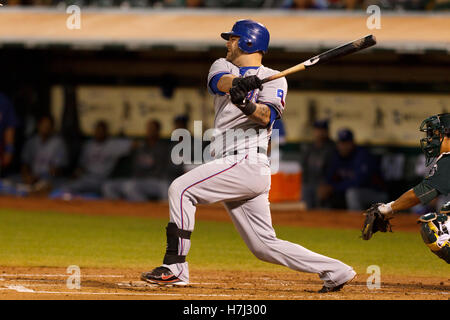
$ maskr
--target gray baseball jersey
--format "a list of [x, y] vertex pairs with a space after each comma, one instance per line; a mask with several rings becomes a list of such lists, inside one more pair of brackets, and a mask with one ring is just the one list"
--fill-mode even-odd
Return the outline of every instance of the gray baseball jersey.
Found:
[[[179, 229], [194, 231], [196, 205], [223, 202], [237, 230], [253, 254], [261, 260], [286, 266], [294, 270], [318, 274], [326, 286], [333, 287], [351, 280], [356, 274], [351, 267], [338, 260], [327, 257], [311, 251], [297, 244], [278, 239], [272, 226], [270, 206], [268, 198], [270, 187], [270, 168], [268, 157], [263, 153], [251, 152], [258, 147], [267, 148], [268, 142], [271, 132], [272, 122], [266, 129], [243, 114], [241, 110], [231, 103], [229, 95], [219, 91], [214, 83], [220, 75], [228, 73], [238, 76], [256, 75], [262, 79], [277, 72], [263, 66], [240, 68], [222, 58], [213, 63], [208, 78], [208, 90], [214, 94], [215, 127], [221, 131], [216, 133], [212, 152], [217, 151], [215, 155], [216, 159], [199, 166], [176, 179], [169, 188], [170, 221], [176, 224]], [[287, 88], [286, 80], [282, 78], [263, 85], [263, 89], [250, 92], [248, 98], [256, 102], [267, 104], [281, 116], [283, 111]], [[189, 283], [189, 271], [187, 262], [162, 265], [170, 269], [173, 274], [185, 283]], [[220, 145], [220, 141], [225, 141], [224, 133], [229, 129], [251, 131], [237, 136], [236, 143]], [[178, 237], [178, 256], [184, 257], [188, 254], [191, 244], [189, 239]], [[237, 154], [227, 154], [228, 152], [238, 150]]]
[[61, 138], [57, 136], [51, 136], [44, 142], [37, 134], [26, 142], [22, 154], [22, 162], [30, 166], [33, 174], [40, 178], [50, 178], [50, 167], [61, 168], [67, 165], [67, 156], [65, 144]]
[[[257, 75], [260, 79], [270, 76], [279, 72], [263, 66], [257, 67], [248, 67], [240, 68], [223, 58], [215, 61], [211, 66], [208, 77], [208, 91], [214, 95], [214, 102], [215, 116], [214, 127], [217, 130], [210, 146], [213, 157], [219, 157], [232, 151], [236, 150], [240, 151], [252, 149], [259, 147], [267, 149], [273, 123], [268, 127], [264, 127], [250, 119], [239, 110], [230, 100], [229, 95], [222, 93], [215, 94], [211, 89], [210, 82], [215, 75], [226, 73], [244, 77], [253, 75]], [[247, 98], [253, 102], [266, 104], [274, 109], [279, 118], [282, 115], [285, 103], [285, 97], [287, 93], [287, 82], [284, 77], [264, 84], [262, 90], [257, 89], [250, 92]]]
[[99, 178], [105, 178], [110, 175], [119, 158], [127, 154], [130, 150], [132, 145], [132, 141], [128, 139], [121, 139], [111, 138], [101, 143], [97, 142], [93, 139], [87, 142], [84, 146], [80, 160], [80, 164], [83, 169], [85, 169], [87, 174], [95, 176]]

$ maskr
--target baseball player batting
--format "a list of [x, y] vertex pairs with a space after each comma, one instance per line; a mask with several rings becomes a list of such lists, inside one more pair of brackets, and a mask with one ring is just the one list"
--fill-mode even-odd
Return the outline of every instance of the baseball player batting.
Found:
[[[167, 243], [166, 251], [162, 265], [141, 275], [141, 280], [162, 285], [185, 285], [189, 283], [189, 271], [186, 259], [191, 244], [190, 239], [194, 226], [196, 205], [223, 202], [236, 228], [248, 247], [256, 257], [264, 261], [285, 266], [298, 271], [318, 274], [324, 282], [321, 293], [338, 291], [356, 276], [355, 271], [349, 266], [339, 261], [311, 251], [297, 244], [278, 239], [272, 226], [270, 208], [268, 197], [270, 186], [270, 166], [267, 151], [274, 121], [282, 116], [287, 92], [287, 82], [284, 77], [262, 84], [262, 80], [279, 72], [261, 65], [263, 56], [267, 51], [269, 43], [269, 33], [265, 26], [252, 20], [240, 20], [235, 23], [231, 32], [222, 33], [221, 37], [226, 40], [227, 53], [226, 58], [220, 58], [213, 63], [210, 69], [207, 82], [208, 91], [214, 96], [215, 120], [214, 126], [218, 133], [211, 144], [215, 160], [199, 166], [176, 179], [169, 188], [170, 221], [166, 227]], [[226, 133], [232, 130], [246, 132], [231, 143], [227, 143]]]

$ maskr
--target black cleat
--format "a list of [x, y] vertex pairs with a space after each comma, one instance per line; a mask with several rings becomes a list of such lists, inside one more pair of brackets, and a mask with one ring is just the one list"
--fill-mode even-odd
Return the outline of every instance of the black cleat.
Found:
[[324, 293], [333, 292], [337, 292], [341, 290], [343, 288], [346, 283], [333, 287], [330, 287], [324, 286], [317, 292], [319, 293]]
[[349, 283], [356, 278], [356, 273], [351, 279], [339, 285], [334, 287], [330, 287], [324, 286], [318, 291], [318, 293], [322, 293], [337, 292], [341, 290], [345, 285]]
[[141, 280], [145, 281], [149, 283], [163, 285], [172, 285], [183, 286], [187, 285], [187, 283], [181, 280], [172, 273], [168, 268], [160, 266], [156, 268], [149, 272], [145, 272], [141, 274]]

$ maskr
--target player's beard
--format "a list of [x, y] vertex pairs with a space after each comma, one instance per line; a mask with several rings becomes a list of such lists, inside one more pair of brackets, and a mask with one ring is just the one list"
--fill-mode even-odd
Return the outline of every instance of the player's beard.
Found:
[[234, 60], [239, 57], [242, 53], [242, 51], [237, 47], [235, 48], [233, 48], [228, 51], [226, 56], [226, 60], [233, 63]]

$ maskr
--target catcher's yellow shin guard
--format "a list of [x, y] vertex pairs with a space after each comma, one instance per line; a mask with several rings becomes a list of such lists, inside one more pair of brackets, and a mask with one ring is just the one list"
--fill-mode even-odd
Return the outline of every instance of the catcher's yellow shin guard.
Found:
[[[449, 231], [445, 225], [449, 216], [445, 214], [428, 213], [420, 217], [418, 221], [421, 225], [421, 229], [420, 232], [423, 240], [433, 253], [445, 261], [450, 264], [450, 245], [448, 237]], [[442, 237], [448, 238], [447, 240], [441, 241]]]

